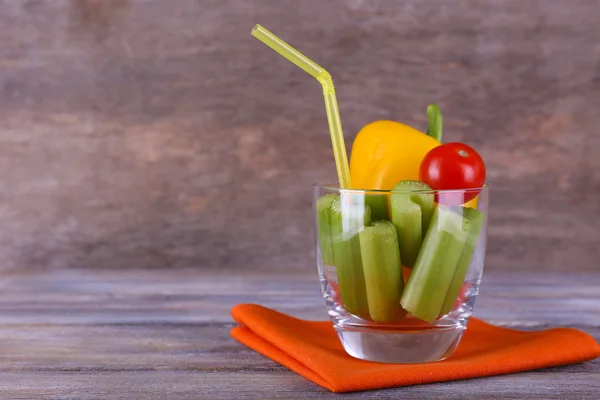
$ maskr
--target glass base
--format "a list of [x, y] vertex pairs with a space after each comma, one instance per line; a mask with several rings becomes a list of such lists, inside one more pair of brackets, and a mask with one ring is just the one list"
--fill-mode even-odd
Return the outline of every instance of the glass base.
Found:
[[355, 358], [382, 363], [409, 364], [441, 361], [451, 356], [456, 349], [467, 327], [479, 289], [479, 280], [466, 280], [463, 284], [460, 295], [451, 311], [430, 323], [421, 320], [410, 314], [395, 322], [378, 322], [349, 313], [341, 302], [335, 272], [325, 265], [321, 270], [321, 282], [326, 306], [334, 328], [346, 352]]
[[335, 329], [346, 352], [353, 357], [364, 360], [385, 363], [396, 363], [405, 364], [441, 361], [453, 354], [461, 339], [466, 327], [461, 326], [415, 331], [385, 330], [362, 327], [338, 326]]

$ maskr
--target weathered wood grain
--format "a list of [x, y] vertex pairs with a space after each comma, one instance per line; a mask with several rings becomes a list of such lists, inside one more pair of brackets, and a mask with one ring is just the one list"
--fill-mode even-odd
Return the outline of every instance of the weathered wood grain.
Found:
[[[113, 372], [134, 372], [151, 371], [213, 373], [276, 372], [289, 371], [284, 367], [235, 342], [230, 338], [229, 333], [234, 324], [207, 323], [197, 324], [174, 322], [170, 323], [133, 323], [110, 324], [102, 323], [81, 325], [77, 324], [28, 324], [12, 325], [0, 328], [0, 337], [4, 351], [0, 372]], [[540, 374], [600, 373], [600, 359], [585, 363], [536, 371]], [[573, 327], [586, 331], [600, 341], [600, 328], [582, 325]], [[519, 329], [530, 330], [542, 328], [512, 324]]]
[[597, 0], [466, 1], [306, 1], [126, 0], [0, 0], [0, 190], [0, 264], [3, 268], [124, 267], [178, 267], [303, 269], [311, 265], [310, 184], [334, 179], [335, 174], [319, 84], [249, 36], [254, 23], [264, 24], [329, 69], [335, 79], [342, 118], [348, 144], [363, 124], [380, 118], [397, 119], [424, 129], [426, 105], [437, 101], [445, 115], [447, 140], [464, 140], [478, 148], [487, 160], [492, 191], [488, 269], [597, 270], [600, 217], [600, 56]]
[[[236, 342], [228, 334], [234, 324], [227, 311], [234, 305], [243, 302], [260, 303], [302, 318], [326, 319], [315, 275], [295, 271], [274, 273], [245, 271], [234, 275], [221, 270], [189, 269], [175, 272], [167, 270], [64, 270], [5, 276], [0, 292], [0, 398], [105, 399], [158, 398], [181, 399], [212, 399], [235, 398], [263, 399], [344, 398], [486, 398], [595, 399], [600, 388], [600, 359], [586, 363], [505, 376], [342, 395], [334, 395]], [[584, 330], [600, 341], [600, 291], [600, 274], [549, 274], [505, 273], [491, 272], [484, 279], [475, 315], [494, 323], [526, 330], [557, 326], [569, 326]]]
[[[137, 323], [232, 323], [228, 311], [235, 305], [241, 303], [258, 303], [301, 318], [317, 320], [327, 318], [316, 272], [284, 272], [246, 271], [233, 274], [220, 270], [181, 270], [171, 273], [160, 270], [142, 273], [138, 270], [120, 271], [59, 270], [42, 275], [43, 279], [32, 279], [29, 274], [12, 276], [1, 285], [0, 308], [3, 323], [17, 324], [28, 323], [33, 318], [41, 324], [58, 322], [70, 324], [101, 323], [106, 324]], [[476, 307], [476, 315], [489, 322], [501, 325], [536, 326], [547, 325], [600, 327], [600, 274], [594, 273], [565, 274], [561, 273], [547, 274], [485, 272]], [[546, 320], [540, 323], [540, 312]]]
[[[296, 375], [291, 376], [284, 372], [258, 372], [210, 374], [200, 374], [192, 372], [157, 372], [143, 371], [136, 374], [108, 372], [59, 373], [55, 375], [44, 373], [5, 373], [0, 384], [0, 395], [20, 399], [38, 399], [43, 396], [54, 399], [151, 399], [214, 399], [235, 398], [269, 400], [274, 399], [406, 399], [512, 399], [572, 399], [595, 400], [600, 387], [596, 373], [571, 374], [559, 377], [548, 374], [526, 373], [515, 376], [504, 376], [473, 380], [364, 392], [345, 394], [334, 394], [320, 388], [316, 388], [311, 383]], [[31, 382], [35, 382], [37, 386], [32, 388]]]

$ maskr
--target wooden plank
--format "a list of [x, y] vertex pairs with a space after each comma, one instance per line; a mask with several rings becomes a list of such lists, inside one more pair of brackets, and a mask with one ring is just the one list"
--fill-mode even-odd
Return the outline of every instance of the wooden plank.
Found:
[[436, 101], [444, 112], [446, 141], [466, 141], [479, 149], [488, 163], [491, 200], [488, 264], [490, 269], [521, 271], [524, 265], [540, 270], [589, 271], [597, 268], [600, 216], [600, 140], [598, 135], [600, 98], [598, 0], [544, 1], [431, 1], [255, 0], [251, 2], [204, 0], [68, 0], [34, 1], [0, 0], [0, 24], [4, 38], [0, 52], [0, 119], [0, 199], [2, 220], [0, 262], [4, 269], [79, 267], [114, 268], [176, 267], [301, 269], [312, 268], [311, 183], [332, 180], [335, 173], [320, 87], [315, 81], [249, 36], [254, 23], [262, 23], [328, 68], [334, 77], [348, 146], [360, 128], [373, 120], [394, 118], [424, 130], [426, 105]]
[[3, 378], [0, 382], [0, 396], [22, 399], [50, 398], [55, 399], [120, 399], [143, 398], [182, 399], [217, 399], [232, 398], [255, 399], [319, 399], [323, 398], [404, 399], [440, 398], [449, 399], [520, 399], [524, 398], [541, 399], [558, 399], [573, 398], [585, 400], [595, 400], [600, 387], [597, 373], [582, 373], [563, 375], [538, 373], [534, 372], [472, 380], [345, 394], [333, 394], [294, 374], [285, 372], [206, 373], [188, 372], [141, 371], [136, 373], [122, 372], [107, 372], [3, 373]]
[[[236, 275], [210, 270], [185, 270], [175, 274], [168, 270], [62, 270], [33, 274], [18, 274], [4, 280], [0, 293], [0, 374], [0, 397], [20, 398], [93, 399], [167, 398], [182, 399], [260, 398], [264, 399], [329, 398], [331, 394], [276, 363], [248, 349], [230, 338], [229, 331], [234, 325], [228, 314], [229, 307], [238, 302], [254, 302], [268, 305], [301, 318], [324, 319], [323, 305], [313, 274], [294, 272], [281, 273], [241, 271]], [[525, 330], [538, 329], [549, 326], [570, 326], [586, 331], [600, 341], [600, 326], [596, 320], [600, 304], [600, 274], [518, 274], [493, 272], [486, 277], [478, 310], [487, 320]], [[350, 398], [540, 398], [557, 399], [570, 398], [593, 399], [600, 388], [600, 359], [591, 362], [499, 377], [357, 393], [342, 396]]]
[[[15, 276], [5, 279], [0, 296], [1, 323], [30, 323], [32, 318], [41, 323], [148, 323], [169, 323], [232, 322], [228, 312], [235, 304], [255, 302], [304, 319], [327, 319], [316, 271], [278, 273], [249, 271], [225, 272], [221, 270], [181, 270], [175, 274], [168, 270], [128, 271], [111, 270], [107, 271], [61, 270], [37, 275]], [[600, 275], [589, 273], [570, 274], [558, 273], [523, 273], [485, 272], [475, 311], [476, 315], [490, 322], [505, 325], [534, 326], [542, 324], [599, 326], [600, 302], [598, 291]]]
[[[0, 327], [0, 351], [3, 356], [0, 372], [90, 372], [118, 372], [165, 371], [212, 373], [281, 372], [287, 369], [238, 343], [228, 335], [234, 324], [155, 324], [77, 325], [58, 324], [41, 325], [33, 324]], [[537, 372], [551, 374], [600, 373], [600, 359], [591, 362], [542, 370]], [[576, 327], [587, 331], [600, 342], [600, 328]], [[515, 326], [516, 329], [532, 330], [534, 328]]]

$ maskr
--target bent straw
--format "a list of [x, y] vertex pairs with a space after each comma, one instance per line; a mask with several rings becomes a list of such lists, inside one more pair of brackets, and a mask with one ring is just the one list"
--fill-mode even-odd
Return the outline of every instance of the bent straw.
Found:
[[329, 73], [323, 68], [262, 26], [258, 24], [252, 29], [252, 35], [315, 78], [322, 84], [328, 122], [340, 188], [350, 188], [351, 184], [351, 180], [346, 151], [335, 91], [332, 79]]

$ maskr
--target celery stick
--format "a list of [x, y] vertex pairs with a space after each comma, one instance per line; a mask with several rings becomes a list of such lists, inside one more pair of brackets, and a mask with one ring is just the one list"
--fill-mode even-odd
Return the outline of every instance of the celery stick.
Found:
[[400, 252], [404, 266], [412, 268], [415, 263], [434, 209], [434, 195], [429, 186], [423, 182], [406, 180], [402, 181], [395, 185], [394, 190], [400, 193], [394, 193], [390, 196], [391, 220], [397, 229]]
[[412, 180], [405, 180], [397, 183], [394, 187], [393, 191], [409, 191], [409, 195], [412, 202], [418, 204], [421, 209], [422, 217], [422, 235], [424, 239], [426, 233], [435, 207], [434, 198], [435, 197], [433, 191], [430, 186], [423, 182]]
[[435, 210], [421, 250], [407, 283], [401, 299], [401, 304], [404, 309], [421, 319], [428, 322], [433, 322], [438, 316], [465, 245], [467, 234], [464, 225], [463, 217], [448, 207], [439, 205]]
[[326, 265], [334, 265], [333, 251], [332, 244], [330, 222], [330, 214], [331, 204], [338, 196], [334, 194], [328, 194], [318, 198], [316, 204], [317, 214], [318, 240], [323, 263]]
[[352, 314], [365, 318], [369, 317], [364, 275], [360, 251], [360, 244], [358, 232], [371, 223], [371, 211], [358, 196], [350, 194], [343, 194], [332, 201], [330, 218], [331, 226], [333, 254], [337, 273], [340, 296], [345, 309]]
[[374, 193], [372, 194], [365, 194], [364, 199], [364, 203], [370, 207], [371, 211], [371, 218], [373, 221], [382, 220], [389, 220], [388, 196], [384, 194], [378, 194]]
[[396, 228], [397, 232], [400, 253], [403, 264], [407, 267], [413, 267], [418, 255], [423, 240], [422, 231], [422, 215], [420, 206], [411, 200], [409, 194], [394, 194], [390, 196], [391, 210], [391, 221]]
[[370, 226], [365, 228], [359, 233], [360, 247], [365, 279], [369, 311], [371, 319], [378, 322], [393, 322], [401, 319], [406, 313], [399, 304], [404, 285], [401, 272], [401, 266], [396, 229], [393, 224], [388, 221], [376, 221]]
[[423, 238], [425, 237], [427, 231], [435, 208], [434, 197], [434, 193], [411, 193], [410, 197], [412, 201], [420, 206], [422, 219], [421, 223], [422, 227], [421, 229]]
[[468, 233], [465, 245], [452, 280], [441, 309], [440, 315], [444, 315], [450, 312], [457, 298], [471, 263], [475, 250], [483, 225], [485, 217], [483, 213], [472, 208], [460, 207], [463, 217], [469, 222]]

